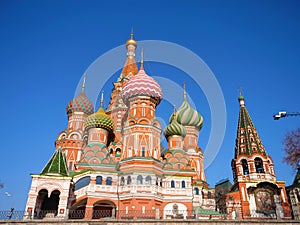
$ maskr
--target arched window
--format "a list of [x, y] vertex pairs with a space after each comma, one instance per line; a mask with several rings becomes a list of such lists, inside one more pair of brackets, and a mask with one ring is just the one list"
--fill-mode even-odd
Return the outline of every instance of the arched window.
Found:
[[256, 157], [254, 161], [255, 165], [256, 171], [258, 173], [264, 173], [263, 164], [262, 159], [258, 157], [257, 158]]
[[145, 178], [146, 184], [151, 184], [151, 177], [150, 176], [146, 176], [146, 180]]
[[123, 186], [124, 186], [125, 182], [125, 178], [122, 176], [121, 178], [120, 185]]
[[210, 191], [208, 191], [207, 196], [208, 199], [211, 199], [212, 197], [212, 195]]
[[144, 157], [145, 157], [145, 147], [142, 147], [141, 156]]
[[74, 189], [75, 191], [80, 189], [84, 187], [89, 185], [90, 181], [90, 176], [85, 176], [87, 177], [84, 177], [80, 179], [75, 183], [75, 187]]
[[199, 188], [195, 187], [197, 188], [194, 188], [195, 195], [199, 195]]
[[96, 179], [96, 184], [101, 185], [102, 185], [102, 180], [103, 182], [102, 176], [97, 176]]
[[116, 157], [120, 157], [121, 155], [121, 150], [122, 149], [118, 148], [117, 147], [115, 155]]
[[171, 188], [175, 188], [175, 183], [172, 179], [171, 184]]
[[246, 159], [242, 159], [241, 161], [243, 170], [243, 175], [245, 175], [249, 174], [249, 170], [247, 160]]
[[143, 177], [140, 175], [138, 175], [137, 178], [137, 184], [143, 184]]
[[110, 148], [110, 153], [112, 156], [113, 152], [113, 148]]
[[127, 179], [127, 185], [130, 185], [131, 183], [131, 176], [128, 176]]
[[112, 185], [112, 177], [107, 177], [106, 180], [106, 185]]
[[185, 181], [182, 181], [181, 183], [181, 187], [184, 188], [186, 188], [184, 187], [186, 186]]
[[158, 186], [159, 183], [158, 178], [157, 176], [156, 178], [156, 185]]

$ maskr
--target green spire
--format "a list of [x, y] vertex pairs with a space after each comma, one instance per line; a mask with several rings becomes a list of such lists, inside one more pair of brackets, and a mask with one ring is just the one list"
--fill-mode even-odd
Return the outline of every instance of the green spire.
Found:
[[68, 171], [64, 154], [62, 152], [61, 148], [57, 149], [59, 150], [56, 150], [44, 168], [41, 173], [41, 175], [66, 176], [68, 176]]
[[244, 99], [240, 99], [240, 98], [244, 96], [240, 95], [239, 99], [240, 103], [240, 109], [238, 123], [238, 128], [236, 141], [235, 152], [235, 158], [236, 158], [240, 155], [246, 155], [250, 156], [255, 153], [266, 155], [266, 153], [259, 136], [254, 125], [250, 116], [244, 104]]

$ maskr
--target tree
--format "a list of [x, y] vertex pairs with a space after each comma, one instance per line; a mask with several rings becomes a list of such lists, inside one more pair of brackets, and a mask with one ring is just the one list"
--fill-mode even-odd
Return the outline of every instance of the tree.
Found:
[[283, 158], [283, 161], [287, 163], [289, 165], [296, 169], [300, 158], [300, 128], [297, 128], [297, 129], [287, 132], [283, 140], [284, 148], [285, 154], [286, 152], [286, 157]]

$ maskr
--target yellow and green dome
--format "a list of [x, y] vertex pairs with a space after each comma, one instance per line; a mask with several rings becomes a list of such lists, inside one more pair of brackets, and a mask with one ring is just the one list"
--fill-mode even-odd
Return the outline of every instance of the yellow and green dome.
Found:
[[85, 127], [87, 130], [91, 128], [102, 128], [110, 132], [113, 132], [114, 128], [114, 124], [110, 116], [107, 115], [102, 107], [100, 107], [98, 111], [95, 113], [87, 117], [86, 121], [85, 122]]

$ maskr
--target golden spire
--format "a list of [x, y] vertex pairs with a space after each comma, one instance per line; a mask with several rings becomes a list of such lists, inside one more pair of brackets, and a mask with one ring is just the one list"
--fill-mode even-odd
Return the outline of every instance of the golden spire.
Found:
[[184, 94], [184, 101], [186, 101], [186, 95], [187, 97], [186, 88], [186, 82], [183, 82]]
[[85, 89], [86, 75], [87, 74], [84, 74], [84, 76], [82, 86], [82, 91], [83, 93]]
[[144, 50], [142, 47], [141, 54], [140, 69], [143, 70], [145, 69], [143, 67], [144, 63]]
[[104, 102], [104, 92], [102, 89], [101, 95], [100, 104], [100, 108], [103, 108]]

